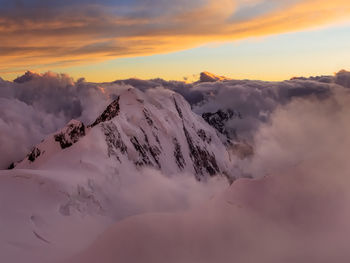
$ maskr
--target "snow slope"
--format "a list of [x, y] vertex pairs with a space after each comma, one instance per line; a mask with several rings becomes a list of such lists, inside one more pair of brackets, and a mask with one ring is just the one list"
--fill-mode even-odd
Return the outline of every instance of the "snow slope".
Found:
[[133, 88], [124, 88], [92, 124], [87, 125], [73, 119], [61, 130], [49, 136], [34, 148], [23, 161], [16, 164], [14, 169], [0, 172], [0, 220], [1, 224], [0, 253], [7, 263], [30, 262], [50, 262], [54, 260], [63, 260], [86, 247], [90, 243], [112, 223], [131, 216], [147, 212], [162, 212], [183, 210], [202, 202], [229, 185], [227, 179], [233, 179], [234, 174], [229, 172], [234, 164], [235, 157], [231, 156], [219, 137], [217, 131], [192, 111], [188, 103], [179, 94], [163, 89], [142, 92]]
[[234, 161], [227, 148], [221, 141], [217, 132], [199, 116], [193, 113], [189, 105], [179, 94], [166, 90], [150, 90], [145, 93], [133, 88], [123, 90], [99, 117], [92, 124], [87, 126], [80, 122], [73, 120], [62, 130], [49, 137], [33, 149], [26, 159], [19, 163], [15, 168], [20, 169], [46, 169], [60, 166], [63, 162], [65, 166], [76, 167], [87, 162], [99, 169], [105, 169], [106, 164], [122, 169], [127, 169], [131, 166], [143, 167], [148, 166], [156, 168], [168, 175], [184, 172], [194, 174], [198, 180], [204, 180], [209, 176], [224, 174], [231, 180], [235, 177], [231, 171]]
[[62, 179], [63, 174], [53, 171], [14, 170], [10, 171], [0, 171], [0, 230], [1, 234], [0, 245], [1, 262], [8, 263], [31, 262], [49, 262], [65, 258], [69, 254], [75, 253], [89, 244], [90, 240], [98, 235], [112, 220], [101, 216], [101, 209], [94, 199], [84, 187], [73, 181], [68, 184], [67, 178]]
[[[316, 91], [315, 96], [300, 98], [283, 107], [271, 100], [271, 95], [284, 91], [275, 87], [249, 88], [250, 82], [240, 87], [228, 87], [237, 80], [197, 84], [206, 91], [207, 99], [195, 109], [199, 116], [193, 113], [188, 103], [179, 95], [166, 89], [154, 88], [143, 91], [123, 86], [109, 94], [109, 105], [86, 124], [73, 119], [62, 129], [52, 134], [34, 148], [22, 162], [16, 164], [14, 170], [0, 171], [0, 247], [1, 263], [65, 261], [80, 252], [71, 262], [233, 262], [302, 262], [349, 262], [348, 244], [350, 215], [348, 206], [350, 202], [348, 173], [350, 169], [348, 159], [350, 146], [349, 137], [349, 95], [346, 89], [329, 92], [330, 86], [322, 84], [322, 90], [311, 80], [311, 90], [293, 89], [292, 94], [312, 94]], [[249, 145], [235, 139], [235, 122], [250, 121], [248, 111], [266, 123], [255, 138], [254, 155]], [[219, 195], [237, 175], [239, 164], [250, 175], [280, 174], [260, 179], [239, 179], [223, 194]], [[305, 81], [294, 80], [292, 84], [305, 85]], [[236, 108], [238, 104], [246, 107], [246, 111]], [[214, 87], [222, 86], [222, 92]], [[100, 88], [108, 93], [107, 88]]]

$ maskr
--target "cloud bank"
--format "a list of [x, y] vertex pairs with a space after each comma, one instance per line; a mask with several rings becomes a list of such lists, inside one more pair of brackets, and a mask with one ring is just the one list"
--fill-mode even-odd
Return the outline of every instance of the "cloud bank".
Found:
[[326, 1], [322, 0], [289, 0], [285, 1], [265, 0], [200, 0], [190, 1], [178, 0], [174, 1], [152, 0], [142, 1], [138, 0], [130, 1], [119, 0], [115, 1], [108, 0], [100, 1], [89, 0], [69, 1], [47, 1], [31, 0], [19, 1], [1, 0], [0, 5], [0, 54], [3, 63], [0, 67], [0, 72], [21, 72], [28, 68], [45, 68], [72, 65], [115, 58], [155, 54], [179, 50], [197, 46], [205, 43], [240, 39], [255, 36], [261, 36], [298, 30], [333, 22], [348, 18], [350, 11], [350, 6], [347, 0]]
[[347, 245], [349, 239], [350, 199], [349, 179], [348, 172], [350, 168], [348, 157], [350, 153], [350, 127], [348, 119], [350, 112], [350, 90], [336, 85], [332, 90], [332, 95], [321, 100], [314, 96], [294, 98], [289, 104], [280, 104], [272, 114], [269, 122], [262, 125], [255, 135], [256, 153], [246, 166], [256, 179], [239, 179], [225, 192], [203, 206], [186, 213], [170, 213], [139, 215], [119, 222], [109, 229], [81, 254], [68, 262], [140, 262], [212, 262], [260, 262], [264, 263], [293, 262], [309, 263], [324, 262], [344, 263], [349, 261], [350, 255]]
[[111, 83], [96, 84], [86, 82], [82, 79], [75, 81], [67, 75], [51, 73], [39, 74], [29, 72], [12, 82], [0, 80], [0, 138], [2, 146], [0, 150], [0, 168], [6, 168], [13, 162], [23, 159], [33, 146], [37, 144], [49, 134], [54, 132], [61, 128], [72, 119], [77, 119], [90, 124], [116, 96], [118, 89], [130, 86], [143, 90], [161, 87], [180, 93], [191, 105], [194, 111], [200, 115], [207, 112], [215, 112], [221, 109], [230, 109], [240, 112], [242, 118], [233, 118], [224, 125], [237, 132], [239, 137], [252, 142], [255, 134], [261, 125], [269, 122], [271, 114], [281, 105], [287, 104], [295, 98], [311, 97], [321, 101], [333, 96], [334, 87], [349, 87], [349, 72], [341, 71], [334, 76], [302, 78], [281, 82], [269, 82], [242, 80], [227, 80], [220, 82], [199, 82], [190, 84], [176, 81], [165, 81], [160, 79], [150, 80], [140, 80], [136, 79], [122, 80]]
[[[237, 168], [255, 179], [238, 179], [225, 193], [219, 194], [227, 185], [226, 181], [213, 179], [206, 184], [197, 182], [193, 177], [180, 174], [169, 177], [151, 169], [118, 171], [112, 168], [97, 170], [88, 162], [80, 163], [80, 167], [47, 170], [43, 171], [23, 170], [2, 171], [3, 203], [4, 226], [12, 226], [4, 229], [4, 258], [34, 261], [60, 259], [81, 249], [113, 222], [118, 221], [72, 262], [165, 262], [226, 262], [234, 260], [238, 262], [348, 262], [350, 257], [347, 246], [350, 214], [348, 207], [350, 201], [348, 172], [350, 168], [348, 160], [350, 146], [348, 117], [350, 108], [349, 72], [341, 71], [335, 75], [294, 79], [282, 82], [269, 82], [242, 80], [225, 80], [217, 82], [201, 82], [191, 83], [133, 79], [100, 84], [72, 80], [69, 76], [50, 72], [43, 74], [27, 73], [12, 82], [0, 80], [0, 164], [5, 169], [13, 159], [23, 158], [32, 146], [72, 118], [77, 118], [89, 124], [99, 115], [120, 90], [133, 86], [141, 90], [165, 88], [181, 93], [198, 114], [225, 109], [238, 110], [243, 117], [230, 120], [225, 124], [237, 130], [237, 135], [254, 144], [254, 155], [237, 162]], [[38, 240], [36, 233], [49, 240], [51, 244]], [[213, 196], [217, 196], [205, 205], [200, 204]], [[23, 250], [24, 244], [32, 244], [31, 249]], [[13, 195], [13, 189], [19, 189], [20, 195]]]

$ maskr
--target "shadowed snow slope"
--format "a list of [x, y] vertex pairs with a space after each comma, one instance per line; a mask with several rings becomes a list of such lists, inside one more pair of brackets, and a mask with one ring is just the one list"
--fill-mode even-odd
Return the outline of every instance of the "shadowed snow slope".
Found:
[[75, 81], [67, 75], [49, 72], [42, 74], [28, 72], [14, 82], [0, 80], [0, 168], [5, 169], [15, 162], [23, 159], [28, 152], [43, 139], [61, 128], [73, 118], [88, 124], [93, 123], [98, 115], [105, 109], [108, 104], [115, 100], [122, 89], [133, 87], [142, 91], [163, 88], [179, 93], [187, 100], [195, 113], [202, 115], [207, 113], [213, 114], [219, 111], [225, 111], [229, 110], [238, 114], [239, 118], [232, 118], [222, 123], [225, 130], [232, 138], [236, 137], [247, 140], [252, 144], [252, 138], [262, 124], [267, 123], [270, 119], [271, 114], [276, 108], [289, 102], [295, 98], [303, 98], [313, 96], [323, 99], [331, 96], [331, 89], [335, 86], [349, 87], [349, 72], [341, 71], [334, 76], [326, 76], [306, 78], [295, 78], [289, 81], [277, 82], [272, 82], [245, 80], [229, 80], [210, 82], [203, 82], [187, 83], [179, 81], [166, 81], [161, 79], [145, 80], [133, 79], [121, 80], [110, 83], [93, 83], [85, 82], [83, 78]]

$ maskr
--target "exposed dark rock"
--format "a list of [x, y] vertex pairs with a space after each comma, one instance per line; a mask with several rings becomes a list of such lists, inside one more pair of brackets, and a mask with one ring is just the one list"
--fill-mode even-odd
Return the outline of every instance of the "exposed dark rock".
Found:
[[122, 140], [121, 135], [117, 127], [113, 122], [108, 122], [110, 123], [103, 123], [102, 125], [102, 129], [105, 135], [108, 151], [108, 157], [115, 156], [118, 160], [120, 163], [121, 161], [118, 155], [117, 150], [119, 150], [124, 155], [127, 151], [127, 147]]
[[33, 72], [29, 71], [26, 71], [28, 72], [25, 72], [25, 74], [21, 76], [16, 78], [13, 82], [18, 83], [23, 83], [33, 80], [34, 78], [38, 78], [39, 76], [39, 75]]
[[175, 149], [174, 150], [174, 155], [176, 162], [178, 166], [181, 170], [185, 167], [186, 163], [184, 158], [182, 152], [181, 146], [178, 141], [177, 138], [174, 138], [173, 141]]
[[34, 162], [41, 154], [41, 153], [40, 149], [39, 149], [35, 147], [28, 156], [28, 160], [31, 162]]
[[210, 125], [216, 129], [216, 130], [230, 139], [235, 139], [237, 136], [235, 131], [233, 130], [228, 130], [226, 127], [225, 123], [229, 121], [230, 119], [235, 118], [242, 119], [242, 116], [240, 112], [231, 110], [231, 109], [226, 110], [228, 111], [218, 110], [217, 112], [213, 113], [203, 113], [202, 116], [205, 121]]
[[143, 112], [146, 120], [149, 125], [149, 126], [154, 127], [154, 125], [153, 121], [150, 116], [150, 114], [147, 109], [144, 109]]
[[140, 159], [136, 161], [135, 164], [139, 166], [148, 165], [152, 166], [152, 164], [147, 154], [147, 150], [139, 143], [138, 139], [134, 136], [130, 139], [130, 141], [133, 145], [135, 149], [139, 154]]
[[181, 119], [183, 119], [183, 115], [180, 107], [179, 107], [175, 98], [175, 95], [173, 98], [176, 109]]
[[205, 142], [209, 144], [210, 142], [211, 144], [211, 136], [208, 136], [204, 130], [202, 129], [201, 129], [197, 131], [198, 136], [204, 141], [202, 142]]
[[[145, 131], [141, 128], [140, 128], [142, 132], [144, 135], [144, 139], [145, 143], [143, 144], [142, 145], [136, 137], [131, 137], [130, 141], [133, 145], [135, 149], [139, 154], [139, 158], [135, 163], [136, 165], [141, 166], [146, 165], [161, 168], [161, 165], [159, 161], [159, 156], [161, 153], [160, 149], [156, 146], [154, 145], [150, 145], [150, 143], [147, 135]], [[149, 156], [151, 156], [151, 160], [150, 158]]]
[[68, 126], [61, 133], [54, 135], [55, 141], [59, 142], [62, 149], [68, 148], [78, 141], [81, 137], [85, 136], [85, 126], [83, 123], [79, 122], [69, 123]]
[[13, 161], [8, 168], [8, 170], [11, 170], [15, 168], [15, 165]]
[[112, 119], [118, 115], [120, 110], [119, 100], [120, 98], [119, 96], [110, 104], [109, 104], [105, 111], [98, 117], [92, 125], [89, 126], [93, 127], [99, 124], [100, 123], [108, 121]]
[[159, 148], [156, 146], [151, 146], [150, 145], [149, 150], [152, 156], [158, 167], [159, 168], [161, 168], [161, 165], [159, 161], [159, 156], [161, 152]]
[[196, 171], [196, 178], [200, 181], [203, 174], [203, 169], [204, 169], [212, 176], [213, 176], [221, 171], [220, 170], [218, 166], [214, 155], [210, 154], [206, 149], [203, 149], [199, 146], [194, 144], [194, 143], [184, 124], [183, 128], [187, 141], [190, 151], [190, 156], [193, 162], [195, 173]]
[[153, 159], [159, 168], [161, 168], [161, 166], [159, 160], [159, 156], [161, 152], [159, 148], [156, 146], [152, 146], [150, 145], [148, 137], [145, 131], [141, 128], [140, 128], [143, 134], [144, 134], [144, 138], [146, 143], [143, 147], [144, 149], [150, 153]]
[[59, 142], [62, 149], [68, 148], [72, 146], [73, 145], [72, 142], [68, 141], [65, 139], [65, 135], [61, 133], [62, 134], [55, 135], [55, 141]]

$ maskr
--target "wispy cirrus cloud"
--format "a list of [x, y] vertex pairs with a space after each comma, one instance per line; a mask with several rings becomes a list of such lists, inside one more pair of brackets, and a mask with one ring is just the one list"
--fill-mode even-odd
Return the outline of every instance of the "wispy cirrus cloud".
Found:
[[0, 55], [3, 62], [0, 66], [0, 72], [12, 71], [54, 64], [60, 66], [104, 60], [118, 57], [147, 55], [184, 49], [211, 42], [224, 41], [304, 29], [313, 26], [317, 26], [342, 19], [346, 19], [350, 13], [350, 4], [345, 0], [326, 1], [322, 0], [288, 0], [284, 1], [268, 0], [203, 0], [187, 1], [183, 0], [169, 1], [162, 0], [104, 1], [84, 0], [72, 1], [55, 1], [26, 0], [18, 1], [0, 0]]

